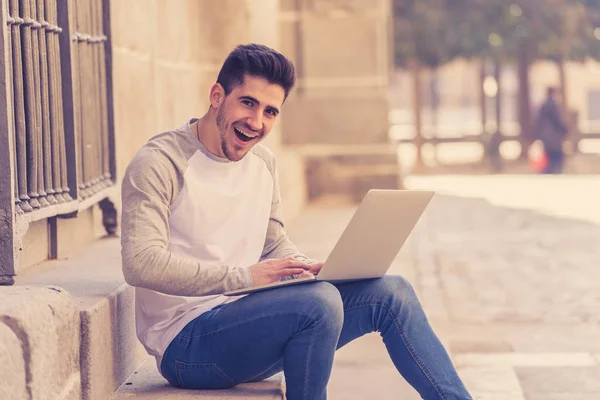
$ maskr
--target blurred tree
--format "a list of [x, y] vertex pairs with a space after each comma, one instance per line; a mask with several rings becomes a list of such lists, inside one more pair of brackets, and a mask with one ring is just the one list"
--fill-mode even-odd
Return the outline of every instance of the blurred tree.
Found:
[[568, 83], [565, 76], [564, 65], [565, 61], [575, 61], [582, 62], [589, 58], [600, 59], [600, 34], [598, 17], [600, 9], [598, 1], [590, 0], [586, 1], [564, 0], [520, 0], [510, 7], [519, 7], [522, 11], [519, 17], [516, 34], [513, 39], [517, 44], [517, 64], [519, 68], [520, 95], [519, 110], [521, 129], [521, 141], [522, 147], [521, 158], [526, 158], [530, 144], [535, 140], [532, 124], [531, 107], [529, 95], [529, 66], [536, 60], [550, 60], [556, 63], [559, 73], [559, 86], [563, 98], [563, 102], [566, 118], [568, 105], [567, 90]]
[[[567, 103], [564, 61], [583, 61], [589, 58], [600, 60], [600, 0], [394, 0], [395, 61], [397, 66], [412, 68], [415, 78], [415, 109], [420, 108], [419, 80], [420, 66], [435, 68], [458, 57], [473, 59], [492, 60], [495, 65], [494, 74], [499, 77], [502, 63], [516, 63], [518, 72], [519, 88], [518, 112], [521, 129], [522, 158], [527, 157], [529, 146], [534, 141], [529, 88], [529, 68], [535, 60], [546, 59], [556, 62], [559, 69], [560, 85], [565, 105]], [[419, 110], [415, 110], [417, 142], [421, 142]], [[497, 118], [500, 114], [500, 104], [496, 103]]]
[[568, 110], [567, 85], [564, 69], [564, 61], [578, 61], [582, 62], [589, 58], [600, 59], [600, 17], [600, 10], [599, 3], [593, 0], [581, 1], [563, 1], [555, 0], [555, 12], [546, 15], [548, 25], [558, 27], [554, 30], [551, 30], [546, 38], [540, 42], [539, 52], [541, 57], [556, 62], [559, 70], [560, 88], [563, 99], [564, 110]]
[[413, 103], [415, 134], [415, 144], [417, 152], [415, 170], [423, 168], [422, 148], [423, 144], [422, 121], [422, 67], [435, 68], [451, 60], [449, 53], [450, 48], [446, 43], [444, 36], [449, 29], [447, 16], [444, 8], [445, 0], [394, 0], [393, 4], [394, 10], [394, 56], [396, 65], [411, 70], [413, 77]]

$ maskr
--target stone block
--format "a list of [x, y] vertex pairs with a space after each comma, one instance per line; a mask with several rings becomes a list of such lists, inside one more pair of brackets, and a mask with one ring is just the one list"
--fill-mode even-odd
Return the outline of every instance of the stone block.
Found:
[[307, 184], [309, 201], [327, 195], [347, 197], [355, 202], [360, 202], [366, 193], [371, 189], [402, 189], [402, 179], [395, 151], [387, 146], [314, 146], [301, 151], [305, 158]]
[[245, 2], [249, 10], [250, 41], [254, 43], [259, 43], [280, 50], [279, 45], [278, 20], [279, 12], [279, 0], [253, 0]]
[[280, 48], [281, 52], [294, 63], [295, 67], [298, 65], [297, 48], [297, 35], [298, 31], [297, 28], [296, 21], [288, 20], [280, 20], [278, 25]]
[[583, 393], [575, 391], [570, 392], [552, 393], [541, 393], [533, 392], [527, 394], [527, 400], [597, 400], [598, 394], [596, 393]]
[[296, 11], [296, 2], [281, 2], [282, 14], [280, 20], [281, 42], [283, 51], [292, 57], [294, 61], [298, 65], [301, 79], [361, 79], [377, 77], [386, 77], [390, 58], [389, 29], [391, 7], [383, 1], [358, 1], [341, 0], [337, 1], [302, 2], [298, 5], [301, 12]]
[[118, 179], [121, 179], [127, 165], [139, 148], [144, 143], [152, 136], [158, 133], [156, 119], [157, 99], [154, 95], [154, 88], [155, 84], [153, 68], [153, 63], [149, 54], [142, 56], [131, 53], [122, 48], [113, 48], [113, 75], [115, 130], [115, 136], [117, 140], [116, 153]]
[[[197, 43], [200, 38], [203, 34], [203, 27], [205, 20], [201, 19], [204, 13], [202, 2], [191, 0], [180, 0], [174, 8], [172, 1], [162, 0], [158, 0], [156, 4], [157, 9], [155, 31], [156, 29], [156, 40], [157, 58], [167, 59], [173, 62], [196, 63], [209, 62], [209, 52]], [[166, 23], [161, 23], [161, 21], [169, 21]]]
[[[120, 242], [119, 238], [107, 238], [98, 241], [81, 252], [73, 255], [69, 259], [51, 262], [47, 267], [19, 276], [17, 284], [44, 284], [53, 283], [70, 292], [72, 300], [79, 312], [81, 324], [80, 333], [77, 338], [78, 359], [81, 363], [81, 394], [78, 398], [86, 400], [106, 400], [142, 362], [145, 356], [145, 351], [137, 339], [135, 331], [134, 289], [125, 284], [121, 271]], [[60, 343], [72, 343], [74, 340], [65, 340]]]
[[353, 78], [377, 76], [382, 67], [380, 63], [385, 63], [387, 59], [382, 59], [381, 46], [378, 42], [387, 38], [378, 38], [379, 23], [383, 22], [371, 17], [353, 16], [345, 18], [329, 18], [316, 14], [305, 18], [302, 25], [303, 39], [303, 78]]
[[456, 361], [458, 365], [479, 366], [486, 366], [490, 365], [495, 366], [531, 367], [560, 368], [595, 367], [596, 363], [592, 355], [588, 353], [534, 353], [516, 353], [512, 352], [510, 353], [483, 353], [485, 354], [472, 353], [456, 354]]
[[[151, 52], [154, 45], [154, 41], [148, 39], [154, 37], [154, 32], [157, 28], [156, 0], [129, 0], [125, 2], [121, 1], [110, 1], [111, 27], [112, 41], [113, 47], [124, 48], [131, 52], [147, 54]], [[168, 24], [161, 23], [159, 26], [163, 27]]]
[[155, 129], [155, 134], [168, 130], [176, 129], [190, 117], [197, 116], [209, 108], [209, 91], [211, 86], [216, 80], [216, 73], [204, 73], [190, 66], [173, 66], [165, 62], [167, 60], [159, 60], [155, 68], [156, 89], [154, 93], [156, 100], [156, 111], [157, 125]]
[[250, 36], [249, 15], [246, 3], [236, 0], [222, 0], [217, 4], [212, 0], [189, 0], [179, 2], [177, 7], [173, 7], [173, 2], [169, 0], [157, 0], [157, 18], [156, 23], [157, 57], [174, 61], [192, 62], [196, 64], [220, 66], [226, 56], [236, 45], [246, 42]]
[[285, 386], [282, 373], [261, 382], [242, 384], [227, 390], [185, 390], [173, 387], [158, 373], [154, 358], [149, 358], [109, 400], [123, 400], [127, 399], [138, 400], [149, 400], [169, 398], [181, 400], [203, 399], [208, 400], [218, 399], [225, 400], [239, 399], [254, 400], [283, 400], [285, 396]]
[[57, 219], [57, 259], [65, 258], [77, 251], [82, 249], [86, 246], [92, 244], [97, 238], [95, 223], [101, 225], [101, 221], [94, 221], [94, 208], [91, 207], [78, 213], [77, 218], [61, 218]]
[[28, 399], [37, 400], [74, 400], [80, 398], [79, 333], [79, 316], [72, 302], [71, 297], [64, 289], [57, 287], [27, 286], [4, 287], [0, 293], [0, 370], [2, 374], [2, 398], [6, 400]]
[[285, 119], [283, 125], [283, 144], [360, 144], [387, 143], [389, 127], [387, 81], [390, 56], [389, 51], [389, 12], [382, 1], [369, 1], [338, 0], [318, 2], [301, 2], [302, 13], [291, 11], [293, 4], [286, 2], [280, 3], [284, 13], [279, 23], [281, 50], [296, 64], [298, 71], [298, 82], [296, 92], [290, 96], [284, 109]]
[[575, 392], [593, 394], [597, 396], [600, 391], [600, 369], [597, 365], [593, 367], [545, 367], [541, 368], [529, 367], [522, 367], [516, 368], [517, 376], [519, 377], [521, 386], [526, 394], [533, 393], [542, 394]]
[[81, 311], [81, 368], [82, 400], [103, 400], [108, 398], [127, 378], [140, 363], [145, 352], [135, 335], [134, 312], [134, 289], [127, 285], [122, 285], [112, 294], [88, 308]]
[[48, 224], [46, 219], [35, 221], [29, 224], [27, 231], [23, 237], [18, 267], [20, 272], [38, 263], [47, 259], [49, 246], [48, 233]]
[[8, 326], [3, 321], [0, 325], [0, 373], [3, 378], [2, 391], [2, 395], [5, 400], [16, 400], [22, 398], [27, 394], [27, 388], [26, 365], [25, 367], [26, 358], [24, 353], [18, 335]]
[[[308, 98], [296, 95], [290, 97], [284, 107], [285, 117], [282, 121], [283, 143], [291, 145], [310, 144], [335, 144], [346, 145], [384, 143], [389, 143], [388, 129], [389, 130], [387, 97], [346, 97]], [[335, 92], [335, 88], [330, 91]]]
[[292, 11], [296, 10], [296, 8], [297, 0], [280, 0], [280, 10], [285, 12], [286, 11]]

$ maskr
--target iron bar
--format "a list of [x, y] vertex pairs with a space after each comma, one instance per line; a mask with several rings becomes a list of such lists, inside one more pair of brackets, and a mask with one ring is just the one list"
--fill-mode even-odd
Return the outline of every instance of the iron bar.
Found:
[[39, 195], [39, 200], [42, 207], [51, 205], [46, 198], [47, 194], [45, 191], [44, 172], [43, 138], [42, 103], [41, 99], [42, 95], [41, 84], [40, 57], [40, 31], [42, 27], [41, 23], [37, 19], [37, 7], [36, 0], [21, 0], [24, 1], [29, 1], [30, 11], [30, 15], [33, 22], [31, 27], [32, 41], [32, 59], [34, 78], [34, 113], [35, 111], [34, 122], [35, 130], [33, 133], [36, 137], [36, 147], [35, 151], [37, 163], [36, 174], [37, 172], [37, 188], [36, 190]]
[[42, 116], [42, 127], [43, 159], [44, 187], [47, 194], [47, 199], [50, 204], [57, 204], [58, 202], [54, 195], [54, 186], [52, 180], [52, 167], [51, 142], [50, 119], [49, 92], [48, 55], [46, 37], [46, 29], [49, 25], [45, 18], [44, 0], [35, 0], [37, 5], [37, 18], [41, 25], [39, 32], [40, 70], [40, 84], [42, 94], [41, 98]]
[[[20, 212], [15, 205], [20, 201], [15, 196], [16, 181], [13, 174], [15, 161], [13, 158], [15, 146], [14, 140], [14, 115], [11, 111], [11, 101], [14, 95], [11, 90], [13, 86], [11, 79], [0, 79], [0, 132], [6, 133], [0, 136], [0, 169], [3, 173], [0, 177], [0, 213], [2, 217], [0, 225], [0, 285], [14, 285], [14, 276], [16, 272], [16, 264], [17, 242], [15, 232], [15, 219], [14, 214]], [[11, 72], [11, 50], [13, 37], [11, 28], [6, 29], [3, 24], [9, 21], [3, 9], [0, 18], [2, 28], [0, 32], [0, 66], [9, 69], [2, 72]], [[2, 8], [6, 3], [2, 2]]]
[[113, 97], [112, 64], [112, 52], [110, 8], [111, 2], [108, 0], [102, 0], [102, 27], [103, 31], [107, 37], [107, 39], [104, 45], [103, 55], [105, 58], [102, 65], [105, 72], [103, 79], [105, 86], [106, 110], [107, 114], [106, 118], [107, 126], [107, 141], [108, 163], [108, 179], [107, 184], [112, 185], [116, 175], [115, 139], [114, 132], [114, 120]]
[[[82, 168], [81, 180], [79, 183], [82, 195], [81, 197], [84, 198], [90, 195], [88, 188], [88, 184], [90, 176], [90, 159], [89, 150], [92, 146], [88, 142], [89, 104], [90, 97], [89, 92], [87, 45], [88, 40], [77, 40], [76, 45], [78, 60], [79, 84], [79, 91], [78, 95], [80, 115], [79, 121], [80, 121], [79, 139], [81, 156], [81, 170]], [[87, 29], [85, 22], [85, 5], [83, 1], [76, 3], [74, 15], [76, 15], [76, 32], [85, 32]], [[75, 37], [79, 36], [75, 33]]]
[[102, 0], [95, 0], [97, 9], [96, 16], [97, 31], [103, 39], [101, 42], [97, 43], [99, 58], [98, 64], [99, 68], [100, 92], [102, 131], [102, 168], [101, 175], [104, 182], [104, 187], [111, 186], [110, 159], [109, 134], [108, 112], [107, 108], [108, 106], [106, 66], [106, 58], [107, 36], [102, 34], [104, 29], [103, 24], [103, 13]]
[[[10, 152], [13, 164], [8, 168], [11, 168], [11, 173], [10, 178], [13, 183], [13, 196], [12, 200], [15, 204], [14, 211], [18, 214], [23, 214], [23, 211], [20, 207], [21, 200], [19, 199], [18, 186], [18, 165], [16, 155], [15, 118], [14, 120], [14, 115], [8, 115], [8, 107], [5, 107], [6, 111], [6, 119], [0, 119], [0, 124], [6, 123], [6, 126], [0, 130], [8, 132], [8, 135], [12, 135], [11, 140], [7, 141], [11, 144]], [[11, 77], [10, 80], [4, 81], [7, 87], [0, 95], [0, 101], [5, 100], [6, 105], [10, 104], [14, 104], [13, 83], [12, 81], [13, 73], [12, 61], [8, 61], [5, 65], [8, 70], [8, 76]], [[8, 60], [12, 60], [12, 44], [13, 39], [12, 34], [11, 20], [15, 21], [10, 15], [10, 5], [7, 17], [7, 21], [8, 29], [4, 30], [6, 34], [6, 42], [8, 45], [6, 49], [8, 56]], [[4, 116], [3, 114], [0, 118]]]
[[35, 98], [35, 89], [33, 59], [32, 32], [31, 28], [34, 22], [31, 18], [30, 4], [28, 0], [20, 2], [20, 12], [24, 21], [21, 25], [21, 37], [23, 50], [22, 54], [23, 58], [24, 91], [25, 107], [26, 135], [27, 165], [27, 178], [28, 194], [31, 199], [30, 204], [34, 209], [42, 207], [39, 201], [40, 194], [37, 192], [38, 186], [38, 164], [37, 128]]
[[[58, 27], [57, 6], [55, 1], [46, 0], [46, 8], [48, 11], [48, 19], [51, 24], [57, 26], [57, 29], [53, 31], [53, 35], [51, 35], [51, 41], [53, 57], [55, 61], [55, 69], [54, 80], [56, 87], [56, 111], [58, 146], [57, 156], [59, 161], [60, 171], [59, 175], [60, 185], [63, 195], [65, 201], [71, 201], [73, 198], [70, 193], [67, 174], [67, 164], [66, 147], [64, 125], [63, 97], [62, 88], [62, 75], [61, 68], [62, 60], [60, 56], [59, 33], [62, 32], [62, 28]], [[65, 62], [70, 62], [70, 60], [65, 60]]]
[[[92, 145], [91, 152], [92, 157], [90, 161], [91, 167], [91, 175], [89, 183], [92, 194], [97, 192], [100, 178], [99, 169], [99, 162], [101, 158], [99, 142], [102, 134], [99, 118], [100, 110], [98, 79], [99, 72], [98, 67], [97, 46], [96, 42], [88, 42], [90, 69], [90, 76], [89, 76], [91, 91], [90, 96], [93, 100], [91, 104], [90, 112], [91, 116], [89, 138]], [[86, 20], [88, 32], [90, 32], [90, 36], [96, 36], [94, 20], [95, 9], [94, 0], [87, 0], [86, 15]]]
[[22, 46], [20, 26], [24, 21], [20, 17], [18, 0], [10, 0], [10, 16], [8, 20], [10, 25], [11, 37], [12, 62], [13, 76], [13, 111], [14, 111], [16, 163], [16, 183], [20, 209], [25, 212], [29, 212], [33, 211], [27, 191], [27, 163], [26, 140], [26, 127], [24, 103], [23, 67], [22, 58]]
[[65, 167], [66, 179], [69, 190], [69, 196], [75, 199], [80, 199], [79, 186], [81, 162], [81, 155], [78, 149], [78, 140], [77, 136], [79, 119], [80, 117], [76, 107], [78, 103], [76, 99], [78, 91], [78, 79], [77, 74], [73, 72], [78, 69], [76, 53], [71, 38], [71, 34], [74, 24], [72, 20], [74, 13], [72, 8], [74, 4], [69, 1], [59, 1], [54, 9], [54, 17], [58, 25], [62, 27], [63, 31], [59, 41], [60, 47], [56, 49], [56, 56], [61, 60], [60, 67], [56, 73], [61, 83], [61, 113], [60, 126], [64, 135]]
[[46, 30], [46, 44], [49, 61], [49, 69], [48, 73], [50, 110], [51, 151], [52, 169], [52, 184], [57, 202], [61, 203], [65, 202], [62, 186], [61, 177], [60, 148], [60, 128], [58, 115], [59, 113], [59, 106], [61, 99], [58, 94], [58, 87], [59, 85], [57, 68], [61, 60], [56, 57], [54, 49], [54, 35], [62, 30], [54, 23], [52, 10], [55, 6], [51, 0], [45, 0], [45, 17], [48, 23]]

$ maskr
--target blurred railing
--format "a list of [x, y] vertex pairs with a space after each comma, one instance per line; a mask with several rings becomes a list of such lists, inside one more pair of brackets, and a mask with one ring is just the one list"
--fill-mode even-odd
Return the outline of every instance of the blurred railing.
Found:
[[[487, 121], [485, 129], [483, 129], [481, 122], [472, 119], [462, 119], [456, 118], [450, 122], [445, 121], [434, 126], [430, 124], [423, 124], [421, 128], [423, 143], [441, 144], [446, 143], [480, 143], [485, 146], [491, 132], [496, 132], [498, 128], [495, 121]], [[391, 141], [398, 144], [410, 144], [415, 142], [415, 125], [397, 110], [393, 110], [390, 114], [390, 127], [389, 136]], [[586, 140], [600, 139], [600, 123], [596, 121], [580, 121], [575, 113], [572, 113], [568, 124], [570, 133], [567, 139], [576, 143]], [[515, 121], [503, 121], [501, 128], [502, 136], [497, 140], [502, 141], [519, 141], [520, 129], [519, 123]]]
[[[110, 188], [114, 186], [115, 160], [112, 104], [111, 48], [109, 37], [109, 0], [0, 0], [3, 27], [0, 39], [0, 71], [4, 72], [0, 84], [0, 102], [4, 109], [0, 111], [0, 145], [0, 157], [11, 161], [0, 163], [0, 233], [0, 254], [14, 253], [23, 230], [18, 224], [58, 216], [71, 216], [107, 197]], [[15, 270], [8, 257], [0, 255], [0, 277]], [[12, 240], [6, 240], [8, 226], [12, 232]], [[9, 187], [10, 196], [4, 191]]]

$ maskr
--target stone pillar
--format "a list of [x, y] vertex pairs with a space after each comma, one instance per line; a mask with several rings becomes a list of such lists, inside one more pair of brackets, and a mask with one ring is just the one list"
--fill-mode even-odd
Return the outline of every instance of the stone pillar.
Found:
[[[282, 144], [282, 122], [289, 113], [285, 111], [290, 107], [286, 104], [282, 107], [283, 111], [271, 133], [264, 139], [263, 144], [270, 148], [276, 156], [280, 190], [282, 201], [285, 221], [293, 220], [301, 211], [305, 205], [307, 194], [307, 188], [303, 160], [291, 147]], [[279, 18], [279, 0], [246, 0], [246, 5], [248, 9], [250, 33], [250, 42], [263, 44], [282, 52]]]
[[341, 194], [359, 201], [369, 188], [398, 188], [401, 184], [396, 152], [388, 137], [388, 72], [391, 66], [391, 5], [389, 0], [281, 0], [280, 29], [282, 40], [282, 51], [293, 59], [298, 73], [298, 87], [285, 104], [283, 126], [283, 144], [296, 146], [305, 157], [310, 199], [326, 194]]

